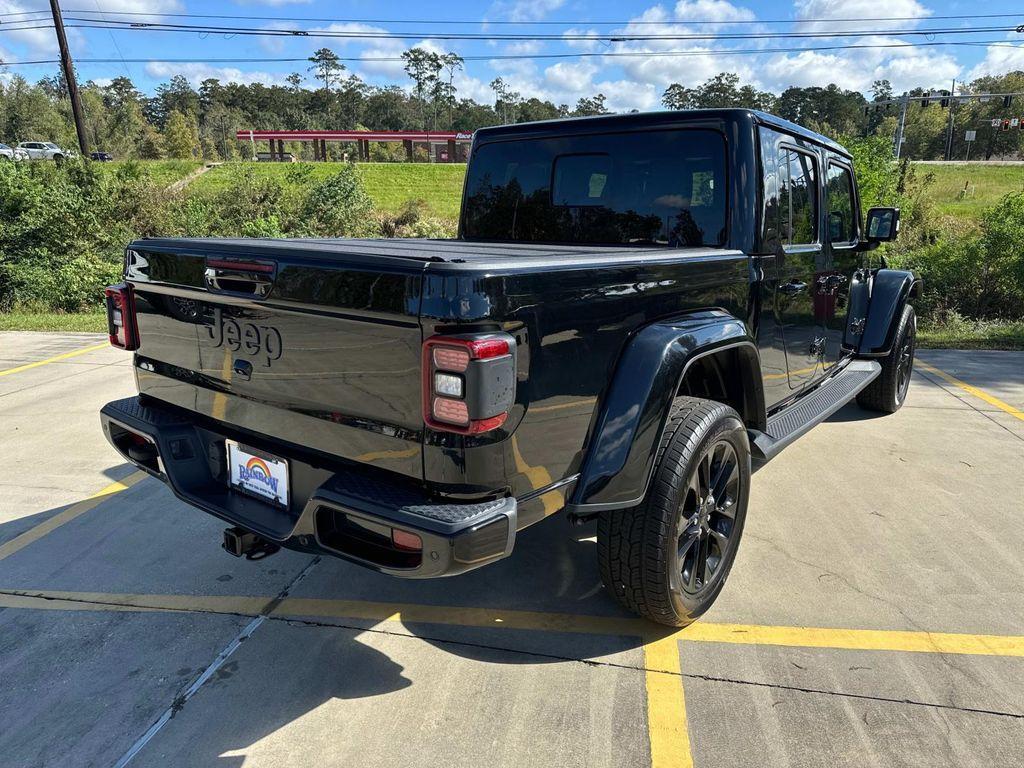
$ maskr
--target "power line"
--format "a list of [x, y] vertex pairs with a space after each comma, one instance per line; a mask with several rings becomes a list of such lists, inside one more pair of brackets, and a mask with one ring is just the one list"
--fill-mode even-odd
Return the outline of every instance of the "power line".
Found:
[[[159, 13], [107, 11], [107, 15], [159, 18], [200, 18], [262, 21], [266, 22], [287, 21], [327, 23], [402, 24], [464, 25], [523, 26], [560, 26], [579, 25], [612, 26], [680, 24], [715, 24], [724, 26], [738, 24], [790, 24], [894, 21], [961, 20], [993, 18], [1023, 18], [1024, 13], [1010, 13], [931, 15], [926, 17], [912, 16], [849, 17], [837, 18], [742, 19], [724, 22], [720, 19], [689, 19], [662, 21], [638, 20], [615, 21], [611, 20], [598, 20], [571, 22], [548, 20], [527, 21], [450, 19], [386, 19], [372, 18], [292, 17], [280, 16], [272, 17], [252, 15], [226, 14]], [[69, 9], [68, 13], [92, 13], [86, 9]], [[22, 14], [0, 14], [5, 15], [21, 15], [34, 12], [22, 12]]]
[[[912, 48], [943, 46], [987, 46], [1020, 49], [1024, 47], [1006, 43], [1001, 40], [982, 41], [939, 41], [850, 44], [827, 46], [811, 46], [739, 49], [721, 49], [674, 51], [637, 51], [581, 52], [545, 54], [514, 54], [462, 57], [467, 61], [484, 61], [518, 59], [538, 59], [608, 57], [612, 58], [629, 57], [681, 57], [720, 56], [724, 54], [748, 55], [864, 49]], [[191, 63], [212, 64], [235, 63], [291, 63], [308, 62], [308, 57], [175, 57], [169, 58], [150, 57], [146, 58], [79, 58], [77, 64], [144, 63]], [[339, 61], [352, 63], [375, 62], [399, 62], [404, 60], [399, 56], [387, 57], [339, 57]], [[4, 66], [23, 66], [56, 63], [56, 59], [6, 62]]]
[[[291, 30], [203, 25], [165, 24], [110, 21], [106, 23], [96, 23], [101, 20], [69, 16], [65, 17], [76, 22], [68, 27], [115, 30], [211, 34], [241, 36], [328, 38], [363, 40], [415, 40], [425, 37], [437, 40], [565, 42], [640, 42], [802, 39], [868, 37], [884, 34], [892, 37], [977, 34], [991, 32], [1005, 32], [1024, 31], [1024, 27], [1001, 26], [888, 30], [881, 33], [877, 30], [839, 30], [827, 32], [793, 32], [670, 34], [565, 34], [559, 35], [537, 34], [503, 34], [473, 33], [412, 34], [384, 32], [315, 30]], [[40, 27], [22, 27], [28, 29]]]

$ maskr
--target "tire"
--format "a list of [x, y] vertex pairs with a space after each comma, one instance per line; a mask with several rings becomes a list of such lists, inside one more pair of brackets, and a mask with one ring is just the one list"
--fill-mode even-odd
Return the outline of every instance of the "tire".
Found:
[[893, 413], [900, 409], [905, 401], [912, 375], [916, 342], [917, 323], [914, 309], [909, 305], [904, 305], [890, 353], [882, 361], [882, 370], [880, 375], [857, 396], [857, 403], [864, 409], [886, 413]]
[[[735, 558], [746, 515], [750, 482], [750, 451], [746, 428], [738, 414], [723, 403], [681, 396], [674, 401], [659, 449], [654, 470], [644, 502], [631, 509], [602, 512], [599, 516], [597, 538], [600, 572], [605, 587], [622, 606], [652, 621], [674, 627], [689, 625], [711, 607], [724, 585]], [[706, 490], [724, 465], [729, 473], [716, 484], [719, 498], [707, 503]], [[704, 569], [697, 566], [703, 553]]]

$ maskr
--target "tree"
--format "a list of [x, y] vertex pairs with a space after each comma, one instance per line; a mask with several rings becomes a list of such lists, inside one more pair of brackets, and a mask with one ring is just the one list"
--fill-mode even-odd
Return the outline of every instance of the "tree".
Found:
[[666, 108], [674, 110], [693, 109], [693, 91], [677, 83], [672, 83], [665, 91], [662, 96], [661, 102]]
[[308, 59], [313, 65], [307, 69], [314, 72], [317, 79], [323, 82], [325, 91], [330, 93], [332, 83], [336, 83], [340, 79], [340, 75], [345, 69], [338, 56], [328, 48], [320, 48]]
[[606, 98], [603, 94], [599, 93], [591, 98], [580, 98], [577, 103], [576, 107], [572, 114], [575, 116], [595, 116], [609, 113], [605, 106]]
[[169, 114], [164, 135], [164, 145], [169, 156], [178, 159], [191, 159], [201, 154], [198, 130], [194, 116], [190, 114], [186, 115], [176, 110]]
[[501, 122], [506, 123], [518, 122], [518, 111], [522, 96], [517, 92], [511, 90], [500, 76], [490, 83], [490, 87], [495, 93], [495, 111]]
[[455, 102], [456, 89], [453, 82], [455, 73], [464, 68], [464, 61], [462, 57], [454, 53], [449, 52], [440, 56], [439, 60], [443, 68], [447, 73], [447, 82], [438, 78], [435, 87], [435, 102], [440, 101], [447, 107], [447, 125], [451, 130], [453, 109]]
[[414, 83], [414, 95], [420, 105], [420, 127], [426, 129], [426, 123], [425, 111], [427, 95], [433, 93], [441, 70], [443, 66], [439, 55], [419, 47], [415, 47], [401, 53], [405, 63], [404, 70]]
[[291, 73], [285, 79], [292, 91], [297, 92], [300, 90], [303, 79], [302, 75], [298, 73]]

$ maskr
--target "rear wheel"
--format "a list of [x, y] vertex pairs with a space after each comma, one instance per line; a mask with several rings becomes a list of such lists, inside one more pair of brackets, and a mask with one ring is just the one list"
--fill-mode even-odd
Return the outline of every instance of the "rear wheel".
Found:
[[881, 361], [882, 371], [878, 377], [856, 397], [858, 404], [865, 409], [894, 414], [905, 402], [911, 381], [916, 345], [916, 316], [913, 308], [907, 304], [903, 309], [890, 353]]
[[694, 621], [711, 606], [723, 587], [734, 560], [744, 524], [749, 493], [750, 473], [749, 444], [745, 426], [735, 410], [721, 403], [682, 396], [674, 402], [645, 500], [636, 508], [601, 513], [598, 524], [598, 555], [603, 584], [623, 606], [652, 621], [672, 626], [684, 626]]

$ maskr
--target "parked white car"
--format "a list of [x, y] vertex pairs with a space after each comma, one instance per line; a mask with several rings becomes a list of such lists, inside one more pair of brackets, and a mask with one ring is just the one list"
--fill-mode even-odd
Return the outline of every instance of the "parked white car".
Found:
[[30, 141], [19, 143], [18, 148], [26, 151], [30, 160], [47, 160], [52, 159], [58, 161], [74, 156], [74, 153], [63, 149], [57, 145], [51, 142], [38, 142]]
[[19, 147], [11, 147], [3, 143], [0, 143], [0, 159], [6, 160], [19, 161], [28, 159], [29, 156], [27, 152]]

